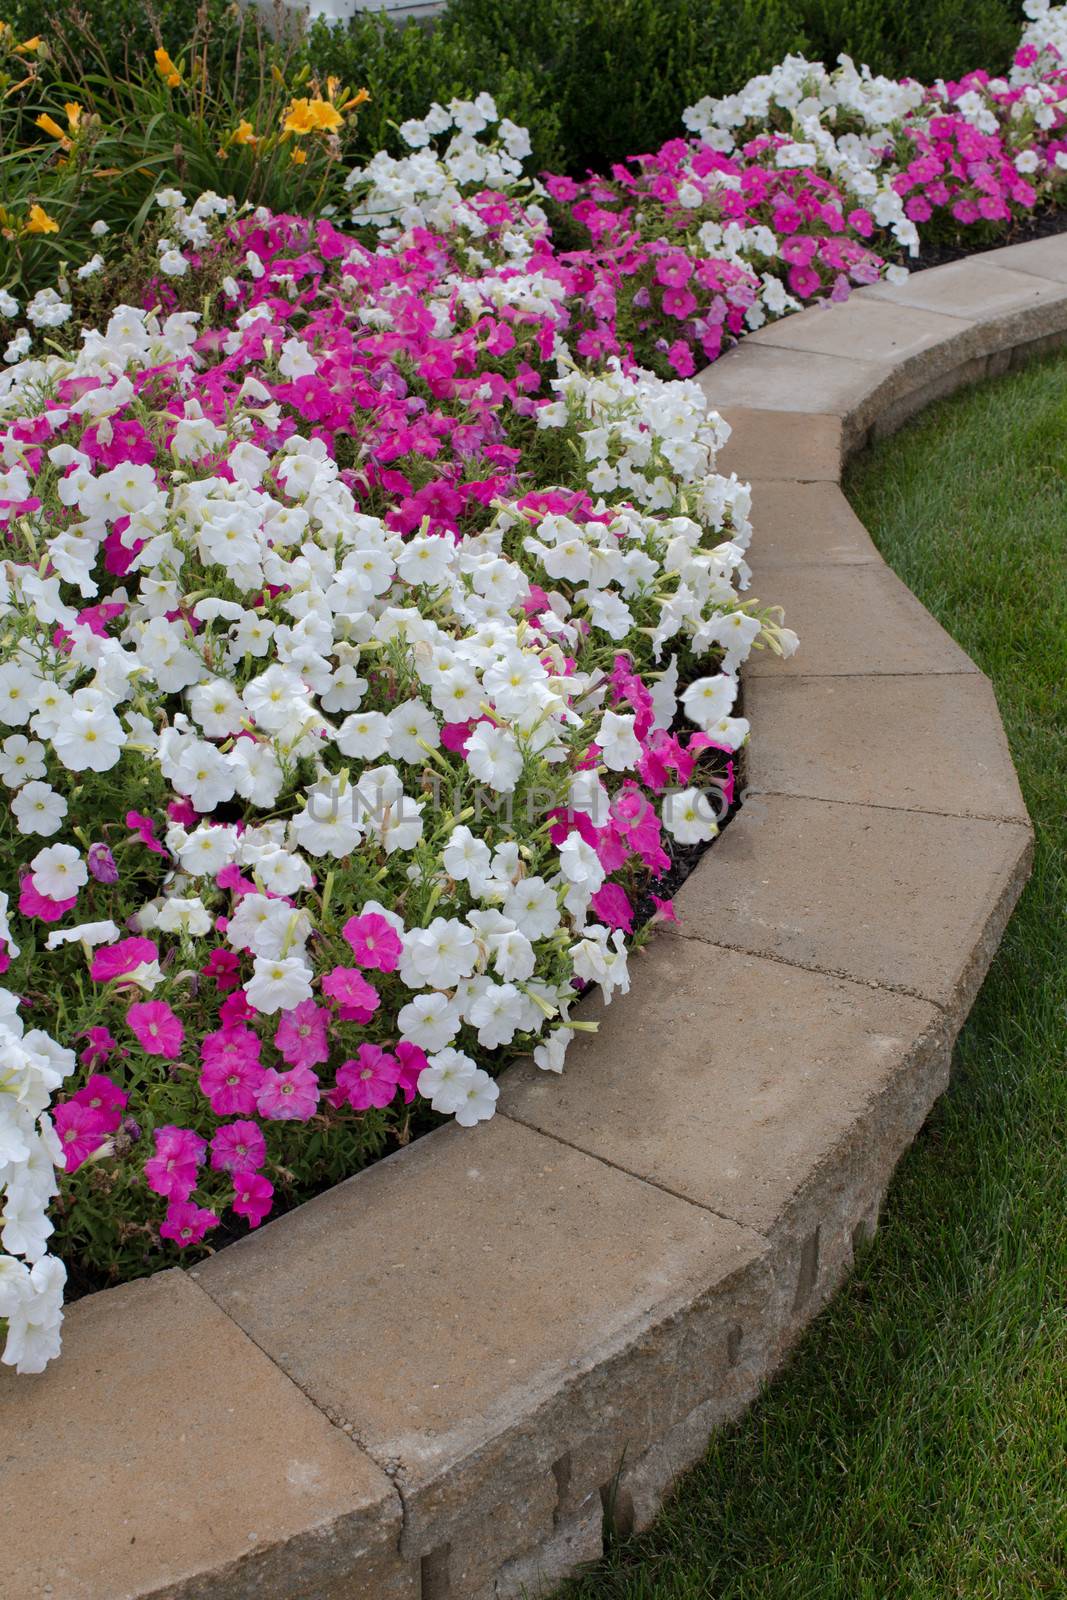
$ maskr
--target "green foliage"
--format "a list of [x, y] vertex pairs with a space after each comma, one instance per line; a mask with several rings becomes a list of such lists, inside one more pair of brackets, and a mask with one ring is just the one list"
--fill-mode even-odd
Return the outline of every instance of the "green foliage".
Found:
[[559, 114], [565, 169], [577, 174], [606, 167], [630, 154], [653, 149], [682, 132], [681, 111], [706, 93], [726, 93], [805, 43], [796, 0], [452, 0], [441, 26], [444, 32], [490, 41], [510, 59], [535, 62], [543, 94]]
[[68, 0], [8, 0], [3, 9], [4, 18], [21, 38], [41, 33], [57, 47], [80, 38], [87, 22], [115, 72], [126, 72], [139, 57], [150, 56], [156, 45], [165, 42], [173, 52], [191, 37], [198, 24], [208, 23], [217, 28], [231, 18], [236, 9], [233, 0], [148, 0]]
[[[67, 35], [43, 34], [41, 46], [29, 52], [16, 33], [0, 34], [0, 285], [29, 292], [54, 281], [61, 266], [78, 267], [96, 248], [89, 226], [99, 219], [126, 241], [134, 257], [158, 188], [178, 185], [193, 197], [208, 190], [254, 205], [313, 214], [342, 197], [341, 181], [351, 163], [359, 106], [341, 77], [327, 84], [313, 76], [301, 34], [268, 31], [257, 11], [202, 7], [188, 36], [168, 43], [167, 70], [157, 63], [155, 46], [140, 54], [124, 53], [118, 65], [90, 19], [72, 15]], [[295, 99], [310, 100], [326, 113], [327, 123], [296, 132], [285, 128], [286, 115]], [[43, 206], [49, 232], [29, 231], [32, 205]]]
[[311, 26], [306, 43], [306, 58], [316, 72], [367, 85], [372, 101], [362, 114], [356, 155], [367, 157], [379, 148], [399, 154], [406, 150], [395, 130], [402, 121], [423, 115], [433, 100], [446, 104], [453, 98], [469, 98], [484, 89], [495, 95], [501, 114], [530, 129], [537, 167], [561, 167], [567, 158], [560, 132], [561, 107], [536, 55], [518, 48], [503, 28], [485, 30], [453, 24], [450, 10], [440, 25], [431, 28], [412, 20], [400, 25], [381, 15], [355, 16], [346, 29], [319, 21]]
[[800, 0], [803, 26], [810, 40], [810, 53], [832, 65], [841, 51], [850, 54], [858, 64], [867, 63], [875, 71], [891, 76], [907, 75], [928, 83], [938, 77], [957, 78], [980, 66], [993, 74], [1007, 70], [1024, 20], [1019, 0]]

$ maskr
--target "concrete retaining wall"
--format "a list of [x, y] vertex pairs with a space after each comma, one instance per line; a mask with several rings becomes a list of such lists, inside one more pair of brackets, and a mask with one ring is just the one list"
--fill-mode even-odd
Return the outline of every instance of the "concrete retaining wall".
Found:
[[754, 730], [746, 805], [678, 896], [682, 920], [634, 963], [634, 986], [573, 1049], [562, 1081], [521, 1064], [506, 1074], [498, 1117], [473, 1131], [444, 1128], [198, 1266], [89, 1297], [69, 1310], [62, 1359], [39, 1378], [0, 1377], [0, 1503], [5, 1509], [3, 1593], [36, 1600], [495, 1600], [542, 1593], [601, 1549], [606, 1518], [623, 1531], [647, 1525], [676, 1475], [698, 1458], [711, 1432], [748, 1405], [850, 1267], [856, 1240], [872, 1231], [890, 1174], [948, 1080], [950, 1051], [1028, 872], [1032, 836], [989, 683], [885, 566], [838, 486], [845, 457], [934, 398], [1067, 338], [1067, 237], [1002, 250], [924, 273], [903, 289], [865, 289], [843, 307], [810, 310], [763, 330], [704, 374], [705, 393], [736, 429], [720, 465], [754, 481], [756, 592], [783, 603], [804, 644], [794, 661], [754, 663], [745, 690]]

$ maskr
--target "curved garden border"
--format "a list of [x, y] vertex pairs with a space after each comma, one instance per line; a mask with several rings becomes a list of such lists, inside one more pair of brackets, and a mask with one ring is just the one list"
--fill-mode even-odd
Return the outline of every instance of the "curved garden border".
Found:
[[521, 1063], [505, 1076], [499, 1115], [471, 1132], [445, 1127], [200, 1265], [93, 1295], [69, 1309], [62, 1360], [37, 1379], [0, 1377], [0, 1503], [5, 1507], [5, 1583], [24, 1600], [488, 1600], [541, 1592], [601, 1549], [605, 1517], [623, 1530], [649, 1522], [673, 1478], [700, 1454], [711, 1431], [748, 1404], [850, 1266], [856, 1238], [873, 1228], [890, 1173], [947, 1082], [950, 1051], [1027, 874], [1032, 836], [989, 683], [883, 563], [838, 486], [844, 458], [936, 397], [1067, 339], [1067, 236], [985, 254], [782, 321], [749, 338], [702, 377], [705, 393], [735, 427], [721, 465], [754, 480], [757, 578], [803, 636], [798, 658], [750, 665], [745, 692], [756, 730], [745, 807], [679, 894], [681, 926], [661, 934], [636, 966], [634, 990], [574, 1045], [566, 1077], [550, 1079]]

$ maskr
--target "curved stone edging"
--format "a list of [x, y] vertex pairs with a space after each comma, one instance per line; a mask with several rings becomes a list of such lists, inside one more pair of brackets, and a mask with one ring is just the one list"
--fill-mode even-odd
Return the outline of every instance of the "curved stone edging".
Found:
[[950, 1051], [1029, 870], [1031, 834], [989, 683], [884, 564], [838, 487], [844, 458], [936, 397], [1067, 339], [1067, 236], [983, 254], [767, 327], [711, 368], [700, 381], [736, 429], [719, 465], [755, 482], [756, 589], [783, 603], [804, 644], [794, 661], [753, 663], [745, 687], [756, 730], [745, 806], [678, 896], [682, 920], [635, 963], [633, 992], [604, 1012], [600, 1034], [578, 1039], [562, 1080], [521, 1064], [506, 1074], [498, 1117], [473, 1131], [443, 1128], [200, 1265], [94, 1295], [69, 1309], [62, 1360], [37, 1379], [0, 1376], [6, 1583], [26, 1600], [497, 1600], [541, 1593], [601, 1549], [605, 1516], [623, 1530], [648, 1524], [675, 1476], [700, 1455], [712, 1430], [745, 1408], [849, 1268], [856, 1239], [872, 1229], [892, 1170], [947, 1082]]

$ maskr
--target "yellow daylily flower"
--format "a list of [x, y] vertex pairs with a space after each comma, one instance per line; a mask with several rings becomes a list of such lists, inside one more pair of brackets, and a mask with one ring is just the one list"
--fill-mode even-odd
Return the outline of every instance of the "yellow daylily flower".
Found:
[[15, 53], [36, 53], [42, 44], [42, 40], [40, 36], [36, 36], [15, 46]]
[[70, 140], [65, 132], [48, 113], [42, 113], [35, 120], [35, 125], [55, 139], [66, 149], [70, 149]]
[[367, 89], [364, 86], [341, 107], [342, 112], [357, 108], [370, 101], [371, 97]]
[[302, 148], [294, 147], [291, 152], [291, 161], [295, 164], [304, 164], [307, 160], [307, 156], [306, 151]]
[[50, 234], [59, 232], [59, 224], [44, 209], [40, 204], [35, 203], [30, 207], [24, 227], [24, 231], [28, 234]]
[[181, 73], [164, 47], [155, 49], [154, 55], [157, 71], [169, 87], [178, 87], [182, 81]]
[[307, 98], [303, 98], [292, 101], [284, 117], [282, 126], [284, 132], [302, 135], [312, 131], [316, 125], [310, 109], [310, 104]]
[[67, 117], [69, 130], [73, 135], [79, 128], [84, 108], [77, 102], [65, 102], [64, 110]]
[[252, 124], [246, 119], [242, 119], [230, 137], [230, 142], [239, 145], [246, 145], [255, 144], [257, 140]]
[[328, 131], [334, 131], [343, 126], [343, 118], [339, 111], [327, 100], [315, 98], [309, 101], [309, 111], [314, 120], [314, 127]]
[[304, 97], [292, 101], [283, 122], [283, 131], [301, 136], [316, 130], [333, 131], [343, 125], [343, 118], [335, 106], [320, 98], [308, 98]]

